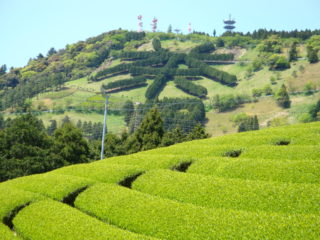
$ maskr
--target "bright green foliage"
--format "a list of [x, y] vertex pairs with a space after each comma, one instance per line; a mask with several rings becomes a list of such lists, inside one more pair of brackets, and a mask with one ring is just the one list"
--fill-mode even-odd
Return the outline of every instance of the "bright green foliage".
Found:
[[110, 183], [115, 183], [119, 182], [125, 178], [136, 174], [145, 170], [136, 166], [111, 164], [106, 162], [102, 164], [98, 162], [97, 163], [73, 165], [55, 170], [54, 173], [56, 174], [71, 175], [67, 177], [75, 176], [83, 178], [87, 178], [96, 181]]
[[278, 104], [280, 106], [284, 108], [290, 108], [291, 103], [289, 95], [284, 84], [283, 84], [276, 94], [276, 96], [275, 97]]
[[3, 224], [0, 223], [0, 235], [2, 239], [7, 240], [23, 240], [13, 232], [7, 227]]
[[49, 239], [54, 240], [62, 239], [67, 240], [95, 240], [99, 239], [112, 240], [133, 240], [154, 239], [144, 236], [128, 232], [102, 222], [79, 211], [64, 204], [52, 201], [40, 201], [40, 202], [32, 204], [21, 211], [14, 220], [15, 230], [26, 239], [39, 240]]
[[2, 183], [0, 186], [0, 218], [2, 219], [6, 216], [13, 210], [17, 207], [24, 205], [30, 202], [33, 202], [39, 200], [44, 199], [44, 197], [38, 194], [18, 189], [17, 189], [6, 183]]
[[274, 213], [256, 212], [237, 211], [228, 209], [211, 209], [177, 202], [141, 193], [128, 189], [117, 186], [104, 184], [99, 184], [88, 189], [79, 195], [75, 203], [76, 207], [108, 222], [110, 222], [135, 232], [166, 239], [261, 239], [316, 239], [320, 233], [319, 227], [320, 221], [320, 217], [316, 215], [287, 215]]
[[94, 184], [96, 181], [86, 178], [58, 174], [50, 173], [46, 173], [48, 174], [34, 175], [28, 176], [24, 178], [12, 180], [6, 183], [6, 186], [36, 193], [52, 198], [56, 200], [61, 200], [69, 194], [83, 187]]
[[143, 169], [153, 169], [166, 168], [168, 169], [180, 164], [184, 162], [188, 162], [193, 159], [191, 158], [186, 155], [181, 154], [177, 156], [178, 155], [172, 154], [149, 154], [155, 150], [149, 150], [151, 151], [140, 152], [135, 154], [131, 154], [130, 157], [126, 156], [120, 156], [111, 158], [96, 162], [94, 164], [100, 165], [101, 164], [109, 164], [130, 165], [134, 165], [139, 167]]
[[223, 208], [239, 210], [254, 211], [263, 211], [291, 213], [320, 214], [320, 189], [318, 184], [300, 184], [278, 183], [262, 181], [256, 181], [222, 178], [212, 177], [195, 174], [188, 174], [176, 172], [168, 170], [155, 170], [142, 175], [133, 184], [133, 189], [153, 195], [211, 208]]
[[[16, 189], [6, 185], [6, 183], [2, 183], [0, 186], [0, 219], [4, 222], [5, 217], [9, 216], [14, 209], [23, 205], [39, 200], [43, 199], [45, 198], [40, 195], [25, 191]], [[1, 239], [6, 240], [18, 240], [21, 239], [15, 235], [7, 226], [2, 223], [0, 225], [0, 233]]]
[[265, 159], [223, 158], [209, 157], [207, 158], [199, 159], [188, 168], [188, 173], [193, 173], [216, 176], [216, 177], [231, 178], [267, 181], [273, 181], [295, 183], [320, 183], [320, 162], [316, 161], [302, 161], [281, 160], [283, 161]]
[[[13, 221], [15, 230], [22, 239], [49, 239], [149, 239], [143, 235], [167, 239], [188, 240], [209, 239], [318, 239], [320, 222], [320, 187], [320, 122], [282, 127], [228, 135], [221, 137], [193, 141], [124, 156], [114, 157], [92, 163], [81, 164], [65, 167], [48, 173], [14, 179], [0, 184], [0, 218], [7, 216], [18, 207], [30, 203], [16, 215]], [[74, 209], [57, 201], [67, 202], [65, 197], [85, 187], [89, 187], [76, 197]], [[0, 234], [11, 240], [13, 235], [8, 227], [0, 224]], [[130, 179], [134, 180], [129, 190], [114, 184]], [[188, 162], [192, 164], [184, 173], [176, 172], [186, 170], [181, 167]], [[142, 173], [135, 181], [132, 177]], [[181, 130], [179, 135], [186, 137]], [[161, 121], [155, 121], [159, 127]], [[39, 201], [48, 198], [52, 200]]]
[[62, 127], [56, 130], [54, 134], [54, 151], [65, 161], [70, 164], [88, 162], [90, 153], [87, 141], [83, 137], [82, 132], [70, 123], [65, 123]]
[[284, 70], [290, 68], [290, 62], [284, 56], [275, 54], [273, 55], [271, 55], [268, 60], [269, 65], [269, 69], [272, 70]]

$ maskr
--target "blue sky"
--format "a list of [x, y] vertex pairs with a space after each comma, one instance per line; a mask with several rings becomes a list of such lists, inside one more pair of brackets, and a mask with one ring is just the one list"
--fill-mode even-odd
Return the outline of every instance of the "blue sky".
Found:
[[247, 32], [262, 28], [281, 30], [306, 29], [320, 29], [320, 24], [319, 20], [320, 0], [247, 0], [237, 1], [225, 0], [221, 1], [211, 0], [163, 0], [159, 1], [137, 0], [91, 0], [87, 1], [81, 0], [0, 0], [0, 21], [1, 25], [0, 36], [0, 65], [5, 64], [9, 67], [21, 67], [27, 64], [28, 58], [36, 56], [40, 53], [46, 54], [49, 48], [53, 47], [57, 49], [64, 48], [66, 44], [74, 43], [110, 30], [120, 28], [132, 30], [137, 30], [137, 15], [143, 14], [144, 30], [151, 30], [150, 22], [154, 16], [158, 18], [158, 29], [165, 32], [170, 24], [175, 28], [182, 29], [186, 33], [190, 21], [194, 30], [207, 32], [211, 34], [214, 28], [220, 35], [223, 31], [222, 20], [230, 14], [237, 20], [237, 31]]

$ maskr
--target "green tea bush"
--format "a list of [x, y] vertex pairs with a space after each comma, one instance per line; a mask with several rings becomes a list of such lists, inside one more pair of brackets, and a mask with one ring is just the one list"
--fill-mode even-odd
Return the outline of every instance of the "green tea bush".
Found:
[[216, 176], [216, 177], [233, 178], [253, 180], [272, 181], [295, 183], [320, 183], [320, 161], [298, 161], [284, 160], [252, 159], [208, 157], [208, 158], [199, 159], [188, 168], [188, 173], [193, 173]]
[[135, 77], [133, 78], [120, 80], [108, 83], [109, 84], [103, 85], [102, 84], [102, 89], [105, 90], [120, 89], [118, 90], [131, 88], [135, 87], [142, 86], [146, 85], [146, 80], [147, 80], [145, 76], [138, 76], [140, 77]]
[[99, 164], [92, 163], [88, 164], [82, 164], [74, 165], [58, 169], [54, 171], [55, 174], [68, 175], [78, 177], [86, 178], [101, 182], [110, 183], [116, 183], [129, 176], [131, 176], [144, 171], [144, 168], [136, 167], [138, 166], [125, 165], [111, 164], [106, 162], [114, 158], [109, 158], [107, 161]]
[[47, 239], [54, 240], [62, 239], [67, 240], [95, 240], [99, 239], [112, 240], [135, 240], [148, 239], [152, 240], [153, 238], [148, 237], [123, 230], [102, 222], [79, 211], [64, 204], [53, 201], [40, 201], [29, 206], [20, 211], [14, 220], [15, 229], [24, 239], [41, 240]]
[[176, 78], [174, 82], [177, 87], [186, 92], [192, 95], [202, 98], [206, 96], [207, 94], [207, 89], [204, 87], [200, 85], [195, 84], [188, 80], [184, 78]]
[[220, 239], [317, 239], [320, 233], [320, 217], [317, 215], [303, 215], [301, 214], [291, 215], [275, 213], [238, 211], [227, 209], [211, 209], [183, 203], [141, 193], [125, 188], [113, 185], [104, 184], [100, 184], [92, 187], [79, 195], [75, 203], [76, 207], [107, 222], [112, 223], [134, 232], [156, 237], [170, 240], [181, 239], [187, 240], [205, 239], [209, 240]]
[[167, 170], [154, 170], [142, 175], [133, 182], [133, 189], [153, 195], [211, 208], [222, 208], [239, 210], [254, 211], [279, 212], [290, 213], [315, 214], [320, 214], [320, 185], [316, 184], [298, 184], [261, 181], [256, 181], [237, 179], [220, 178], [195, 174], [188, 174]]
[[44, 196], [52, 198], [57, 200], [61, 200], [70, 193], [71, 193], [83, 187], [94, 184], [96, 181], [90, 179], [66, 175], [50, 173], [45, 174], [33, 175], [21, 178], [19, 178], [9, 181], [7, 184], [8, 187], [15, 188], [40, 194]]

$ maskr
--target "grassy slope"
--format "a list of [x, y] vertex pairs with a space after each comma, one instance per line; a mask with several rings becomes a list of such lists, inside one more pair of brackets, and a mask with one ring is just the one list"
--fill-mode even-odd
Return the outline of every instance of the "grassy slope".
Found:
[[[106, 239], [148, 239], [148, 236], [160, 239], [176, 240], [181, 239], [189, 240], [212, 239], [255, 239], [317, 239], [319, 235], [320, 213], [319, 197], [320, 165], [320, 146], [318, 140], [320, 136], [320, 123], [317, 122], [236, 134], [232, 134], [221, 137], [189, 142], [130, 155], [111, 158], [87, 164], [81, 164], [65, 167], [48, 173], [19, 178], [6, 182], [0, 183], [0, 214], [2, 218], [18, 206], [28, 203], [31, 204], [17, 214], [13, 221], [16, 230], [22, 238], [39, 240], [44, 238], [49, 240], [66, 239], [79, 239], [84, 236], [88, 239], [94, 239], [98, 236], [102, 236]], [[59, 202], [69, 194], [85, 186], [89, 187], [77, 197], [75, 203], [76, 209]], [[116, 185], [120, 180], [144, 172], [133, 184], [132, 189], [127, 189]], [[187, 161], [193, 162], [186, 173], [178, 173], [169, 169]], [[237, 158], [222, 157], [224, 153], [235, 149], [242, 149], [243, 153]], [[9, 239], [14, 239], [12, 231], [3, 224], [0, 227], [0, 232]], [[281, 139], [287, 139], [291, 143], [287, 146], [278, 146], [274, 144]]]
[[[305, 60], [300, 60], [292, 64], [291, 68], [287, 70], [279, 72], [275, 72], [269, 71], [266, 67], [259, 71], [254, 73], [249, 79], [244, 76], [250, 62], [257, 57], [258, 53], [256, 49], [243, 50], [235, 49], [238, 60], [244, 61], [244, 64], [224, 65], [219, 65], [214, 67], [236, 75], [240, 81], [236, 87], [232, 88], [225, 86], [206, 78], [194, 82], [205, 87], [208, 89], [208, 99], [204, 101], [207, 105], [210, 103], [209, 99], [216, 94], [244, 94], [251, 95], [253, 88], [262, 88], [267, 85], [270, 85], [270, 78], [280, 76], [276, 84], [270, 86], [276, 91], [284, 82], [290, 91], [303, 91], [306, 83], [312, 83], [315, 87], [320, 88], [320, 63], [311, 65]], [[250, 114], [257, 114], [263, 127], [266, 125], [266, 121], [276, 117], [289, 115], [291, 122], [297, 122], [298, 118], [296, 112], [306, 111], [309, 105], [317, 100], [318, 94], [312, 96], [298, 96], [292, 97], [292, 110], [288, 111], [281, 109], [273, 102], [272, 98], [263, 99], [259, 102], [254, 104], [250, 103], [234, 111], [218, 114], [212, 111], [207, 113], [208, 121], [206, 127], [208, 132], [213, 135], [219, 135], [229, 132], [234, 132], [235, 129], [229, 120], [231, 116], [237, 113], [244, 112]], [[48, 109], [57, 108], [75, 107], [84, 103], [90, 106], [98, 99], [100, 105], [103, 104], [104, 100], [99, 93], [102, 84], [127, 78], [131, 75], [120, 75], [97, 82], [88, 82], [86, 77], [73, 81], [67, 82], [62, 90], [58, 91], [41, 94], [33, 99], [33, 104], [36, 108], [40, 105], [45, 105]], [[127, 100], [131, 100], [134, 102], [145, 102], [145, 95], [146, 87], [111, 94], [110, 102], [116, 103], [110, 107], [119, 108]], [[166, 40], [162, 42], [162, 47], [177, 52], [187, 52], [200, 43], [190, 42], [182, 42], [178, 40]], [[174, 87], [174, 83], [169, 81], [159, 97], [161, 99], [165, 97], [193, 97]], [[102, 119], [101, 114], [89, 113], [85, 116], [74, 112], [68, 113], [75, 121], [88, 119], [96, 122]], [[110, 129], [115, 132], [119, 132], [120, 128], [124, 128], [123, 121], [119, 117], [110, 115]], [[41, 117], [47, 125], [51, 117], [55, 119], [62, 119], [61, 115], [43, 114]], [[139, 51], [151, 51], [152, 47], [151, 40], [138, 48]], [[115, 60], [110, 64], [113, 66], [120, 64], [120, 60]], [[222, 53], [230, 50], [218, 49], [217, 51]], [[305, 54], [305, 50], [300, 49], [301, 54]], [[293, 77], [293, 72], [297, 72], [297, 77]], [[180, 65], [179, 68], [186, 68], [186, 65]], [[149, 85], [153, 80], [148, 80]], [[301, 66], [305, 68], [301, 72]]]

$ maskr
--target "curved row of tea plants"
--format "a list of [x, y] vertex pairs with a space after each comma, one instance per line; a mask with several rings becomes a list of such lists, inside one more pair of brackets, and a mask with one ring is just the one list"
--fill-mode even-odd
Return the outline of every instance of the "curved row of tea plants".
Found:
[[99, 218], [127, 229], [131, 231], [165, 239], [256, 239], [316, 239], [320, 233], [320, 215], [304, 215], [302, 214], [290, 215], [274, 213], [238, 211], [219, 208], [213, 209], [201, 207], [190, 204], [181, 203], [174, 201], [138, 192], [125, 188], [109, 184], [99, 184], [89, 188], [78, 196], [74, 206]]

